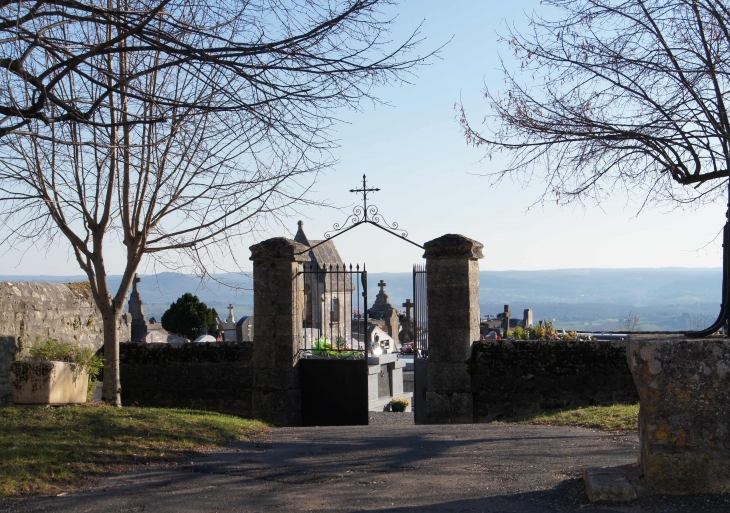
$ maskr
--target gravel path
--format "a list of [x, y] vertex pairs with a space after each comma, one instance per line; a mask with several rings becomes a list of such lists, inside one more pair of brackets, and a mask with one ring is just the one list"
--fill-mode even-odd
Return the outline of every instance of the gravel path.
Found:
[[178, 468], [121, 474], [101, 481], [94, 490], [58, 497], [6, 502], [4, 511], [33, 512], [39, 511], [168, 512], [193, 511], [288, 512], [297, 511], [476, 512], [602, 512], [729, 512], [728, 497], [659, 498], [626, 505], [589, 505], [579, 476], [584, 467], [625, 465], [636, 460], [637, 436], [607, 434], [584, 429], [517, 425], [469, 425], [413, 426], [410, 414], [377, 413], [371, 417], [372, 426], [274, 429], [263, 439], [236, 444], [228, 450], [195, 459]]
[[411, 412], [369, 412], [369, 426], [395, 426], [414, 427], [414, 414]]

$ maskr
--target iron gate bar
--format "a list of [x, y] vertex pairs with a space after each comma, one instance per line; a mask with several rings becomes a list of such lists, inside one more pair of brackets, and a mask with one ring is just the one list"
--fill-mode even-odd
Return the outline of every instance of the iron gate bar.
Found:
[[423, 357], [427, 357], [428, 353], [428, 314], [427, 291], [427, 267], [423, 264], [415, 264], [413, 267], [413, 288], [414, 304], [413, 308], [414, 312], [413, 328], [414, 336], [414, 358]]
[[298, 254], [303, 254], [320, 245], [341, 235], [358, 226], [365, 224], [370, 224], [411, 244], [424, 250], [423, 246], [409, 239], [407, 231], [399, 227], [397, 222], [392, 223], [388, 223], [375, 205], [368, 205], [367, 198], [368, 193], [377, 192], [381, 190], [377, 188], [368, 188], [365, 173], [363, 176], [363, 184], [361, 189], [351, 189], [350, 192], [362, 193], [363, 199], [363, 205], [354, 207], [353, 211], [343, 223], [335, 223], [332, 230], [325, 232], [323, 240]]
[[[353, 356], [369, 356], [369, 351], [367, 340], [367, 272], [363, 263], [362, 271], [359, 265], [331, 264], [319, 265], [315, 263], [305, 263], [297, 273], [302, 278], [301, 285], [298, 279], [297, 284], [303, 288], [305, 304], [302, 326], [304, 333], [304, 347], [298, 351], [326, 355], [331, 351], [337, 353], [353, 352]], [[357, 336], [353, 333], [353, 320], [357, 325]], [[357, 293], [357, 310], [352, 296]], [[365, 301], [361, 309], [361, 298]], [[364, 322], [364, 332], [360, 326]]]

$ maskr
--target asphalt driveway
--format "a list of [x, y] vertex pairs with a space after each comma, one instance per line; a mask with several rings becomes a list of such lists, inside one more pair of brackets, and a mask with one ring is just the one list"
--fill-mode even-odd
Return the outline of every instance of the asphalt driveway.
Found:
[[133, 472], [104, 479], [92, 490], [56, 497], [5, 502], [5, 511], [112, 512], [151, 511], [163, 513], [187, 511], [214, 512], [322, 511], [329, 512], [359, 511], [548, 512], [577, 511], [587, 512], [630, 511], [730, 511], [726, 497], [661, 498], [627, 505], [589, 505], [579, 475], [584, 467], [625, 465], [636, 461], [637, 437], [574, 428], [504, 425], [413, 426], [409, 416], [395, 417], [376, 416], [368, 427], [276, 428], [260, 440], [235, 444], [227, 450], [194, 459], [176, 468]]

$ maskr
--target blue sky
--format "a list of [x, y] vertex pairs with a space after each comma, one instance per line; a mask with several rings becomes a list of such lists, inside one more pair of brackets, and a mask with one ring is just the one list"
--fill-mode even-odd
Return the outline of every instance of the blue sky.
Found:
[[[289, 221], [289, 234], [281, 227], [272, 228], [271, 236], [293, 236], [298, 218], [304, 219], [306, 235], [315, 240], [336, 223], [343, 221], [357, 199], [349, 192], [366, 172], [371, 185], [382, 189], [371, 198], [388, 220], [397, 222], [408, 231], [411, 239], [421, 243], [447, 233], [461, 233], [485, 244], [485, 258], [479, 263], [484, 270], [580, 268], [593, 267], [717, 267], [721, 265], [720, 240], [715, 238], [723, 224], [725, 207], [719, 204], [691, 212], [652, 210], [636, 215], [639, 207], [619, 195], [597, 209], [560, 209], [551, 204], [528, 209], [540, 195], [540, 184], [523, 185], [507, 181], [494, 188], [483, 174], [498, 170], [500, 161], [482, 161], [482, 151], [466, 145], [457, 120], [455, 104], [462, 100], [472, 120], [481, 120], [488, 110], [481, 94], [486, 84], [491, 89], [500, 89], [499, 54], [508, 60], [510, 51], [496, 41], [506, 22], [524, 23], [525, 12], [543, 8], [538, 1], [430, 0], [407, 0], [398, 7], [393, 39], [403, 38], [423, 20], [423, 53], [453, 39], [430, 65], [420, 69], [412, 84], [380, 89], [377, 95], [392, 106], [363, 105], [362, 112], [343, 111], [336, 135], [340, 145], [333, 154], [340, 162], [318, 181], [311, 198], [328, 201], [346, 209], [342, 212], [330, 209], [307, 208]], [[367, 262], [368, 269], [386, 272], [409, 271], [412, 263], [421, 261], [422, 251], [367, 225], [335, 239], [345, 262]], [[79, 269], [66, 248], [53, 248], [49, 251], [10, 252], [2, 255], [4, 274], [79, 274]], [[111, 250], [106, 259], [113, 275], [121, 271], [122, 252]], [[252, 240], [241, 241], [238, 256], [247, 261]]]

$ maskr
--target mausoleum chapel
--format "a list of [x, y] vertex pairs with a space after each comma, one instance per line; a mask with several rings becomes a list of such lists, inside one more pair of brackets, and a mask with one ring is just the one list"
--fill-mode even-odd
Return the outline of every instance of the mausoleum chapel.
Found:
[[[308, 254], [309, 260], [305, 265], [310, 272], [306, 272], [304, 278], [304, 296], [305, 306], [303, 326], [306, 340], [315, 340], [322, 336], [326, 336], [325, 331], [330, 331], [343, 337], [351, 344], [352, 332], [350, 320], [353, 309], [351, 296], [353, 291], [353, 284], [350, 276], [344, 273], [345, 265], [339, 254], [333, 240], [309, 240], [303, 231], [304, 221], [299, 221], [295, 241], [311, 249]], [[326, 271], [337, 269], [343, 271], [334, 278]]]

